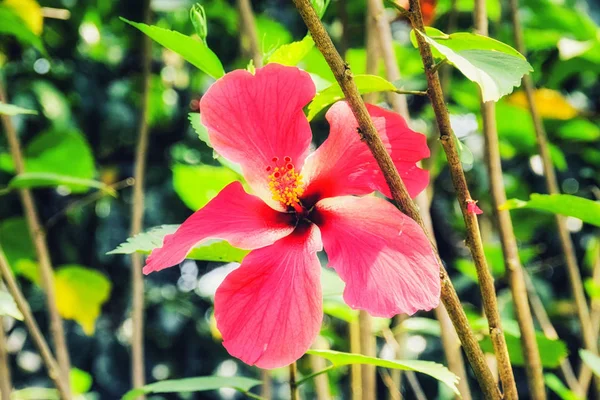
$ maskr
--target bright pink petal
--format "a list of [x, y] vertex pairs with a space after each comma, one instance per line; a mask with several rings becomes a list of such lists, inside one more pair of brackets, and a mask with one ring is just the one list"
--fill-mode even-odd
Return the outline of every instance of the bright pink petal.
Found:
[[[359, 139], [358, 124], [347, 102], [338, 102], [331, 107], [326, 116], [330, 126], [330, 134], [323, 144], [308, 158], [302, 174], [308, 185], [304, 197], [321, 198], [352, 194], [359, 195], [370, 193], [377, 190], [390, 198], [391, 194], [379, 167], [366, 144]], [[417, 167], [417, 162], [430, 155], [425, 136], [410, 129], [402, 117], [396, 113], [368, 104], [367, 109], [384, 144], [388, 150], [409, 193], [413, 198], [425, 188], [430, 180], [428, 172]]]
[[255, 250], [248, 254], [240, 267], [228, 275], [217, 291], [215, 297], [215, 315], [217, 326], [223, 337], [223, 343], [229, 353], [248, 364], [268, 369], [282, 367], [299, 359], [308, 349], [319, 332], [322, 320], [322, 297], [320, 283], [320, 264], [315, 253], [323, 248], [318, 229], [313, 225], [307, 228], [299, 228], [292, 234], [276, 242], [271, 246]]
[[179, 264], [196, 244], [206, 239], [221, 239], [226, 240], [235, 247], [246, 249], [254, 249], [270, 245], [279, 239], [288, 235], [294, 230], [294, 224], [289, 215], [278, 212], [274, 210], [257, 197], [246, 193], [239, 182], [233, 182], [227, 186], [212, 200], [204, 207], [196, 212], [185, 221], [174, 234], [165, 236], [162, 247], [154, 250], [147, 260], [143, 272], [146, 274]]
[[227, 74], [212, 85], [200, 101], [200, 109], [203, 123], [208, 129], [211, 144], [218, 153], [232, 161], [241, 165], [244, 175], [255, 193], [267, 201], [271, 202], [271, 194], [268, 188], [269, 166], [281, 166], [285, 157], [290, 157], [296, 171], [300, 171], [307, 156], [312, 135], [309, 124], [302, 109], [315, 96], [315, 87], [309, 75], [295, 67], [288, 67], [277, 64], [270, 64], [257, 70], [254, 76], [246, 70], [237, 70]]
[[330, 266], [334, 268], [345, 282], [344, 300], [352, 308], [365, 310], [374, 316], [387, 317], [402, 313], [413, 314], [419, 310], [430, 310], [439, 304], [440, 290], [439, 267], [431, 245], [419, 225], [383, 199], [370, 196], [360, 198], [345, 196], [321, 200], [316, 204], [316, 221], [321, 230], [324, 247], [329, 259]]

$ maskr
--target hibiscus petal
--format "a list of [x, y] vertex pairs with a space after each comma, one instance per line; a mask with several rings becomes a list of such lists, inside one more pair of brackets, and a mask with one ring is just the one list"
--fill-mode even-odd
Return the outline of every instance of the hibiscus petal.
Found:
[[344, 299], [350, 307], [365, 310], [374, 316], [387, 317], [402, 313], [413, 314], [419, 310], [430, 310], [439, 304], [440, 290], [439, 267], [431, 245], [420, 226], [385, 200], [371, 196], [359, 197], [345, 196], [321, 200], [317, 204], [314, 219], [321, 230], [324, 247], [329, 259], [329, 263], [346, 283]]
[[298, 229], [293, 233], [270, 246], [253, 251], [247, 255], [240, 267], [228, 275], [217, 291], [215, 297], [215, 315], [217, 326], [223, 337], [223, 344], [231, 355], [236, 357], [248, 364], [268, 369], [281, 367], [290, 364], [298, 359], [308, 350], [318, 333], [322, 322], [322, 296], [320, 284], [320, 264], [316, 254], [322, 247], [318, 227], [312, 226]]
[[[307, 156], [312, 136], [309, 124], [302, 109], [315, 96], [315, 87], [309, 75], [295, 67], [288, 67], [277, 64], [270, 64], [257, 70], [254, 76], [246, 70], [237, 70], [227, 74], [212, 85], [200, 101], [200, 109], [203, 123], [208, 129], [211, 144], [219, 154], [236, 163], [240, 164], [245, 177], [255, 193], [271, 204], [277, 204], [272, 201], [268, 185], [269, 173], [267, 167], [282, 164], [285, 157], [289, 157], [296, 171], [300, 171]], [[276, 157], [278, 161], [272, 161]]]
[[196, 244], [206, 239], [221, 239], [226, 240], [235, 247], [246, 249], [254, 249], [270, 245], [279, 239], [288, 235], [294, 230], [294, 222], [289, 214], [284, 214], [274, 210], [257, 197], [246, 193], [239, 182], [233, 182], [227, 186], [213, 199], [204, 207], [190, 216], [178, 229], [174, 234], [165, 236], [162, 247], [153, 250], [147, 261], [143, 271], [146, 274], [179, 264]]
[[[330, 125], [330, 134], [323, 144], [307, 159], [303, 174], [307, 187], [304, 197], [316, 199], [350, 194], [359, 195], [370, 193], [376, 190], [391, 198], [391, 194], [379, 167], [366, 144], [361, 141], [357, 132], [358, 124], [348, 104], [343, 101], [333, 105], [325, 115]], [[416, 166], [417, 162], [430, 155], [425, 136], [411, 130], [399, 114], [385, 110], [379, 107], [367, 104], [368, 111], [383, 142], [391, 156], [409, 193], [414, 199], [429, 183], [429, 173]]]

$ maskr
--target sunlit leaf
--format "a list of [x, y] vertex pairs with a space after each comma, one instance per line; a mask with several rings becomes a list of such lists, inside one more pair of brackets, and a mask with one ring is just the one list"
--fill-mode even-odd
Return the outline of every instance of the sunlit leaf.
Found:
[[311, 36], [307, 35], [302, 40], [283, 45], [273, 52], [273, 54], [268, 58], [268, 63], [277, 63], [289, 66], [295, 66], [307, 55], [314, 46], [314, 42]]
[[70, 376], [71, 390], [73, 394], [81, 395], [86, 393], [90, 391], [93, 381], [92, 376], [87, 372], [77, 368], [71, 368], [70, 372]]
[[11, 400], [41, 400], [39, 399], [48, 400], [61, 400], [58, 391], [54, 389], [39, 387], [29, 387], [27, 388], [13, 391], [11, 394]]
[[43, 30], [43, 18], [42, 9], [36, 0], [3, 0], [2, 5], [13, 9], [18, 16], [24, 21], [27, 26], [35, 35], [40, 36]]
[[[333, 83], [331, 86], [318, 93], [308, 106], [308, 120], [312, 120], [318, 113], [328, 106], [344, 98], [344, 95], [340, 87], [337, 83]], [[355, 75], [354, 80], [361, 94], [386, 91], [393, 91], [397, 90], [395, 85], [381, 77], [373, 75]]]
[[0, 244], [9, 264], [14, 269], [18, 260], [34, 260], [36, 255], [27, 224], [24, 218], [20, 217], [13, 217], [0, 220]]
[[441, 334], [441, 329], [440, 325], [438, 321], [433, 319], [420, 317], [412, 317], [404, 320], [401, 325], [397, 327], [394, 331], [398, 330], [399, 331], [418, 334], [425, 334], [439, 337]]
[[524, 201], [517, 199], [511, 199], [499, 208], [509, 210], [521, 208], [525, 208], [536, 209], [573, 217], [580, 219], [584, 222], [598, 226], [600, 226], [600, 202], [590, 200], [580, 197], [564, 194], [560, 194], [546, 195], [533, 193], [528, 201]]
[[[568, 120], [573, 118], [578, 115], [578, 110], [573, 107], [562, 95], [560, 92], [545, 88], [539, 88], [534, 93], [534, 99], [538, 113], [543, 118], [562, 120]], [[518, 91], [507, 98], [509, 102], [523, 108], [528, 109], [528, 102], [524, 91]]]
[[142, 394], [161, 393], [186, 393], [207, 391], [225, 388], [232, 388], [242, 392], [246, 392], [256, 386], [261, 384], [262, 382], [258, 380], [249, 378], [236, 376], [230, 377], [209, 376], [207, 377], [200, 377], [175, 380], [166, 380], [146, 385], [141, 388], [134, 389], [126, 393], [121, 400], [133, 400]]
[[[198, 113], [189, 113], [188, 118], [192, 127], [198, 136], [200, 140], [204, 142], [208, 147], [212, 148], [209, 137], [206, 127], [202, 124], [201, 119], [201, 115]], [[239, 164], [234, 163], [214, 152], [213, 153], [213, 157], [222, 165], [234, 171], [241, 176], [242, 173]]]
[[442, 365], [434, 362], [417, 360], [386, 360], [378, 358], [366, 356], [359, 354], [347, 353], [329, 350], [308, 350], [307, 354], [319, 356], [327, 359], [337, 366], [356, 364], [372, 365], [387, 368], [419, 372], [430, 376], [449, 387], [455, 394], [460, 395], [456, 386], [459, 378]]
[[[45, 55], [46, 53], [40, 37], [33, 32], [16, 10], [4, 3], [0, 3], [0, 35], [5, 34], [14, 36], [23, 46], [32, 46]], [[13, 2], [21, 1], [19, 0], [14, 0]]]
[[37, 172], [26, 172], [16, 176], [9, 182], [8, 187], [14, 189], [25, 189], [42, 188], [63, 186], [80, 188], [83, 187], [98, 189], [116, 197], [116, 191], [102, 182], [89, 179], [85, 179], [69, 176], [61, 175], [53, 173]]
[[195, 211], [203, 207], [221, 191], [226, 186], [235, 181], [241, 181], [242, 179], [237, 173], [228, 168], [205, 165], [199, 165], [193, 166], [181, 164], [173, 165], [173, 186], [175, 191], [182, 201], [191, 209]]
[[[471, 14], [473, 13], [475, 1], [473, 0], [437, 0], [436, 14], [441, 15], [451, 12], [454, 6], [457, 12]], [[498, 21], [501, 16], [501, 5], [502, 3], [496, 0], [485, 0], [486, 9], [489, 19], [493, 21]]]
[[592, 371], [596, 376], [600, 377], [600, 357], [597, 355], [589, 351], [584, 349], [580, 349], [579, 354], [582, 360]]
[[[130, 254], [136, 252], [144, 254], [149, 254], [153, 249], [161, 247], [165, 235], [174, 233], [180, 225], [164, 225], [156, 227], [127, 239], [127, 241], [122, 243], [115, 249], [106, 254]], [[187, 258], [199, 260], [219, 262], [241, 262], [245, 256], [249, 251], [236, 248], [230, 245], [228, 242], [219, 240], [208, 240], [199, 244], [188, 254]]]
[[497, 101], [503, 96], [512, 92], [514, 87], [519, 86], [524, 75], [532, 71], [532, 67], [521, 54], [511, 47], [494, 39], [488, 37], [470, 33], [458, 33], [447, 35], [436, 29], [427, 28], [427, 34], [419, 33], [435, 49], [434, 54], [441, 58], [445, 58], [458, 69], [470, 80], [477, 83], [481, 89], [484, 101]]
[[583, 398], [578, 396], [573, 392], [566, 387], [560, 379], [554, 374], [549, 373], [544, 375], [544, 380], [547, 386], [557, 395], [563, 400], [583, 400]]
[[29, 114], [36, 115], [38, 111], [26, 109], [21, 107], [10, 104], [0, 102], [0, 115], [7, 115], [11, 116], [23, 114]]
[[72, 115], [69, 102], [64, 93], [63, 93], [55, 86], [50, 82], [37, 79], [32, 84], [32, 88], [33, 92], [36, 96], [38, 101], [42, 107], [41, 111], [46, 117], [52, 121], [55, 129], [60, 130], [73, 130], [73, 125], [74, 119]]
[[93, 335], [95, 328], [95, 321], [99, 317], [102, 305], [107, 301], [110, 295], [112, 285], [106, 276], [95, 270], [77, 265], [66, 265], [59, 268], [55, 274], [56, 300], [59, 313], [63, 318], [75, 320], [83, 329], [87, 335]]
[[23, 320], [23, 316], [16, 304], [13, 298], [8, 291], [4, 288], [0, 287], [0, 316], [9, 316], [19, 320]]
[[257, 30], [259, 45], [259, 49], [264, 53], [269, 54], [277, 48], [285, 44], [291, 43], [293, 40], [292, 36], [288, 29], [282, 24], [263, 14], [261, 14], [256, 17], [255, 21]]
[[178, 32], [154, 26], [133, 22], [121, 17], [120, 19], [138, 29], [163, 46], [179, 54], [187, 61], [199, 69], [216, 79], [220, 78], [225, 73], [221, 62], [214, 52], [207, 47], [203, 42], [182, 34]]
[[600, 127], [596, 124], [584, 119], [573, 119], [563, 124], [558, 128], [557, 133], [561, 139], [585, 142], [594, 142], [600, 139]]

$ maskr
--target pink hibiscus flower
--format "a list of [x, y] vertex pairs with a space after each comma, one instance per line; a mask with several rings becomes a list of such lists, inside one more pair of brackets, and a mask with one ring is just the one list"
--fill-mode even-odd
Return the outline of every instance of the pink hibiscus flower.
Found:
[[[275, 368], [287, 365], [301, 357], [310, 346], [320, 330], [323, 315], [318, 252], [324, 248], [329, 258], [329, 266], [336, 270], [346, 285], [343, 297], [348, 306], [382, 317], [431, 309], [438, 305], [440, 293], [439, 268], [430, 243], [419, 226], [384, 199], [371, 196], [356, 197], [378, 191], [390, 197], [389, 189], [375, 160], [357, 133], [358, 124], [346, 102], [336, 102], [325, 115], [331, 127], [329, 136], [317, 150], [309, 155], [312, 133], [302, 108], [315, 96], [315, 87], [309, 75], [297, 68], [270, 64], [252, 74], [244, 70], [233, 71], [217, 81], [200, 100], [200, 112], [214, 149], [222, 156], [239, 164], [254, 195], [246, 193], [239, 181], [229, 184], [209, 203], [186, 220], [175, 233], [166, 237], [162, 248], [153, 250], [143, 270], [145, 274], [179, 264], [194, 246], [206, 239], [222, 239], [239, 248], [251, 250], [239, 268], [230, 273], [216, 291], [214, 306], [217, 325], [228, 353], [249, 364], [264, 368]], [[415, 164], [429, 155], [425, 137], [411, 130], [399, 115], [368, 104], [368, 110], [410, 193], [414, 197], [427, 186], [429, 175]]]

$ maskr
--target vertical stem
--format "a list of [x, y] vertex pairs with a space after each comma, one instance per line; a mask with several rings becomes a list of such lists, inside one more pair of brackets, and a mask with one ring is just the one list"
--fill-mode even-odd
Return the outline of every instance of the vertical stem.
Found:
[[4, 329], [3, 318], [4, 317], [0, 316], [0, 400], [10, 400], [12, 388], [11, 379], [11, 373], [7, 348], [6, 336]]
[[266, 400], [270, 400], [272, 396], [272, 392], [271, 388], [272, 382], [271, 375], [269, 370], [264, 370], [264, 368], [261, 372], [262, 387], [261, 388], [261, 397]]
[[[42, 286], [46, 294], [46, 301], [50, 323], [50, 329], [55, 350], [57, 355], [61, 378], [64, 383], [66, 398], [70, 400], [70, 377], [70, 362], [62, 320], [58, 311], [55, 292], [54, 275], [46, 239], [46, 234], [40, 222], [39, 216], [31, 192], [27, 189], [20, 189], [19, 193], [27, 222], [30, 235], [33, 241], [38, 261]], [[22, 151], [16, 130], [9, 115], [0, 115], [3, 123], [17, 174], [24, 173], [24, 163]], [[3, 87], [0, 82], [0, 102], [8, 103], [7, 96]]]
[[348, 39], [350, 33], [349, 30], [349, 19], [347, 7], [348, 3], [348, 0], [338, 0], [338, 13], [342, 29], [339, 50], [341, 56], [344, 60], [347, 51], [350, 45]]
[[24, 318], [24, 322], [28, 329], [33, 341], [39, 352], [48, 372], [49, 376], [54, 383], [59, 393], [61, 399], [71, 399], [71, 395], [65, 381], [62, 376], [59, 366], [53, 356], [48, 345], [43, 336], [34, 318], [28, 303], [18, 286], [15, 278], [2, 249], [0, 247], [0, 275], [5, 282], [8, 290]]
[[[440, 133], [440, 139], [448, 161], [448, 165], [464, 219], [467, 235], [466, 241], [476, 267], [482, 295], [482, 300], [489, 326], [490, 336], [499, 365], [499, 373], [506, 399], [517, 399], [518, 395], [499, 314], [493, 278], [489, 270], [483, 249], [483, 245], [476, 215], [467, 211], [468, 203], [472, 201], [462, 166], [456, 146], [455, 138], [453, 133], [438, 74], [433, 68], [434, 62], [430, 47], [421, 35], [416, 34], [417, 41], [423, 62], [428, 83], [428, 92], [436, 117]], [[410, 0], [410, 19], [414, 29], [424, 33], [424, 28], [419, 0]]]
[[[451, 371], [459, 377], [459, 390], [464, 400], [470, 400], [471, 396], [464, 365], [464, 361], [460, 349], [460, 342], [443, 305], [436, 309], [436, 316], [440, 323], [443, 348]], [[381, 0], [368, 0], [368, 5], [372, 10], [372, 16], [368, 22], [375, 26], [385, 67], [387, 80], [393, 82], [402, 78], [397, 62], [393, 44], [393, 39], [390, 24], [385, 18], [385, 10]], [[429, 211], [430, 203], [427, 192], [423, 191], [416, 200], [424, 225], [434, 242], [433, 229]], [[404, 117], [407, 121], [411, 120], [405, 95], [392, 93], [390, 100], [393, 110]], [[400, 371], [392, 371], [392, 377], [400, 389]], [[457, 4], [453, 0], [453, 12]]]
[[250, 0], [237, 0], [237, 5], [239, 13], [242, 32], [245, 40], [247, 40], [248, 45], [254, 65], [257, 68], [262, 67], [262, 53], [260, 48], [253, 10], [251, 5]]
[[[574, 297], [583, 338], [585, 348], [596, 355], [598, 350], [596, 334], [593, 330], [590, 321], [590, 315], [572, 241], [563, 216], [556, 214], [556, 221], [562, 249], [564, 255], [571, 288]], [[534, 126], [539, 151], [542, 162], [547, 190], [549, 194], [556, 194], [560, 193], [559, 187], [551, 157], [546, 133], [534, 99], [535, 87], [531, 76], [526, 74], [523, 78], [523, 85]], [[518, 11], [518, 0], [510, 0], [510, 5], [516, 49], [523, 54], [527, 54], [523, 38], [523, 34]]]
[[[546, 393], [542, 365], [539, 350], [536, 339], [534, 324], [529, 304], [526, 286], [523, 274], [523, 268], [519, 257], [517, 241], [514, 232], [509, 210], [500, 210], [499, 207], [507, 201], [503, 177], [496, 122], [495, 106], [493, 102], [482, 102], [481, 111], [485, 141], [485, 155], [490, 182], [493, 207], [501, 242], [506, 272], [512, 294], [514, 309], [521, 334], [521, 345], [525, 362], [526, 373], [532, 398], [539, 400], [546, 400]], [[487, 11], [485, 0], [476, 0], [474, 13], [475, 29], [480, 35], [489, 36]]]
[[[372, 317], [365, 311], [360, 310], [359, 315], [360, 336], [361, 354], [372, 357], [376, 357], [376, 339], [372, 332]], [[374, 365], [366, 365], [361, 365], [362, 385], [362, 399], [376, 399], [376, 369]]]
[[[591, 302], [591, 315], [590, 319], [593, 333], [597, 338], [600, 327], [600, 299], [593, 299]], [[581, 388], [580, 395], [583, 396], [588, 388], [592, 378], [592, 370], [586, 366], [581, 368], [579, 375], [578, 382]], [[593, 270], [593, 280], [596, 285], [600, 284], [600, 245], [594, 261]]]
[[[362, 400], [362, 386], [361, 365], [357, 364], [351, 364], [350, 368], [351, 382], [351, 400]], [[360, 337], [360, 327], [358, 321], [354, 321], [349, 323], [350, 352], [356, 354], [361, 354]]]
[[[364, 103], [353, 80], [352, 73], [348, 65], [341, 59], [311, 4], [309, 0], [294, 0], [294, 3], [310, 32], [318, 49], [323, 55], [331, 69], [347, 100], [359, 125], [359, 131], [363, 140], [370, 150], [380, 167], [392, 194], [393, 199], [401, 210], [424, 228], [423, 222], [415, 205], [409, 196], [394, 164], [375, 128]], [[501, 395], [490, 371], [485, 362], [483, 353], [470, 327], [465, 313], [459, 299], [437, 252], [435, 252], [440, 266], [441, 297], [459, 336], [484, 396], [489, 399], [500, 399]]]
[[[138, 132], [138, 139], [135, 157], [133, 195], [131, 229], [131, 237], [141, 232], [143, 224], [144, 208], [144, 186], [149, 130], [148, 120], [149, 106], [149, 92], [151, 69], [151, 40], [147, 35], [141, 35], [142, 42], [141, 63], [142, 67], [141, 110]], [[133, 324], [132, 341], [132, 358], [131, 362], [133, 387], [138, 388], [144, 386], [145, 382], [144, 353], [144, 284], [142, 270], [142, 255], [133, 252], [132, 257], [132, 320]], [[146, 24], [150, 24], [151, 13], [149, 0], [144, 0], [143, 19]]]
[[295, 361], [294, 363], [290, 364], [289, 369], [289, 381], [291, 400], [300, 400], [299, 395], [299, 393], [297, 383], [297, 365]]
[[[331, 400], [331, 396], [329, 390], [329, 379], [327, 374], [321, 374], [313, 378], [317, 400]], [[311, 355], [310, 357], [311, 369], [315, 372], [321, 371], [327, 368], [326, 362], [324, 358]], [[316, 338], [312, 348], [315, 349], [320, 349], [329, 350], [329, 343], [320, 335]]]

